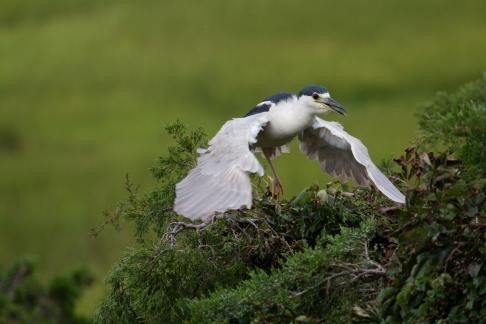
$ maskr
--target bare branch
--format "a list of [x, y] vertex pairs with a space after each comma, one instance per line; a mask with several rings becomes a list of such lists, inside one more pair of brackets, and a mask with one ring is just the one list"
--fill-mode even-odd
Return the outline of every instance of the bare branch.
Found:
[[262, 222], [264, 219], [252, 218], [238, 217], [235, 215], [225, 213], [223, 214], [219, 214], [215, 216], [208, 222], [201, 223], [197, 224], [175, 221], [169, 224], [168, 228], [166, 232], [161, 238], [161, 242], [166, 241], [170, 242], [171, 245], [175, 245], [177, 235], [181, 232], [188, 229], [199, 231], [212, 224], [213, 224], [215, 219], [224, 219], [231, 223], [236, 225], [241, 233], [247, 236], [249, 235], [238, 225], [243, 224], [249, 224], [258, 230], [259, 228], [258, 223]]
[[[332, 273], [327, 277], [320, 281], [316, 284], [304, 290], [292, 293], [292, 298], [297, 297], [302, 295], [325, 284], [326, 296], [329, 296], [331, 287], [332, 281], [340, 277], [349, 277], [350, 281], [346, 282], [354, 282], [363, 278], [364, 277], [381, 277], [386, 276], [386, 269], [379, 263], [371, 259], [369, 255], [368, 242], [364, 242], [363, 257], [364, 258], [363, 262], [356, 263], [342, 262], [331, 264], [331, 267], [341, 268], [343, 271]], [[369, 290], [370, 293], [374, 293], [376, 290]]]
[[254, 218], [256, 219], [242, 217], [238, 217], [234, 215], [228, 214], [222, 214], [220, 217], [216, 216], [216, 217], [230, 221], [234, 223], [241, 224], [249, 224], [253, 226], [254, 228], [258, 229], [258, 227], [257, 223], [262, 222], [262, 219], [260, 219]]
[[211, 224], [212, 223], [203, 223], [197, 224], [181, 222], [173, 222], [169, 224], [167, 232], [162, 236], [161, 241], [168, 241], [172, 244], [170, 245], [175, 245], [176, 241], [176, 238], [179, 233], [180, 232], [186, 229], [190, 229], [198, 231], [202, 229]]

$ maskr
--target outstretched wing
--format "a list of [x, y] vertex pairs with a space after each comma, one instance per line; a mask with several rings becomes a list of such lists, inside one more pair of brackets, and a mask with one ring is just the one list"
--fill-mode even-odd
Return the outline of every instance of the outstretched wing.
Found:
[[252, 204], [252, 189], [248, 173], [257, 173], [262, 177], [264, 170], [250, 149], [251, 144], [256, 143], [258, 134], [268, 122], [267, 113], [263, 112], [243, 118], [236, 118], [226, 122], [216, 135], [212, 138], [207, 149], [200, 150], [197, 165], [176, 187], [176, 197], [174, 209], [177, 213], [194, 220], [208, 221], [215, 212], [223, 212], [230, 209], [238, 209], [244, 207], [250, 208]]
[[300, 148], [311, 160], [319, 160], [321, 169], [332, 176], [338, 177], [342, 182], [347, 177], [354, 179], [358, 185], [367, 186], [372, 182], [380, 192], [392, 200], [399, 203], [405, 203], [405, 197], [376, 166], [372, 161], [368, 153], [367, 149], [360, 140], [348, 134], [339, 123], [326, 121], [316, 117], [313, 125], [305, 130], [299, 136], [300, 142]]

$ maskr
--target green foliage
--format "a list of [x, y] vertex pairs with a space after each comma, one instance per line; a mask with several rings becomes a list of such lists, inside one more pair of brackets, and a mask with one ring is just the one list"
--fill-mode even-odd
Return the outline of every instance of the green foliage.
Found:
[[88, 319], [75, 314], [75, 304], [83, 290], [92, 283], [93, 279], [92, 274], [87, 270], [83, 268], [74, 271], [70, 273], [54, 277], [45, 286], [35, 275], [35, 263], [31, 260], [26, 259], [17, 262], [5, 271], [0, 271], [0, 323], [89, 323]]
[[424, 106], [423, 112], [420, 116], [419, 123], [425, 142], [429, 144], [433, 144], [445, 147], [450, 151], [457, 153], [457, 157], [466, 163], [480, 167], [485, 175], [486, 171], [485, 163], [486, 157], [486, 72], [481, 79], [467, 84], [461, 87], [457, 92], [450, 94], [443, 92], [438, 94], [435, 100], [431, 103]]
[[[194, 224], [181, 222], [182, 218], [174, 214], [169, 207], [173, 200], [175, 183], [194, 165], [197, 147], [202, 146], [203, 136], [200, 130], [189, 132], [178, 122], [166, 128], [178, 144], [170, 148], [168, 156], [160, 159], [152, 170], [160, 185], [152, 193], [137, 195], [131, 185], [127, 187], [129, 195], [127, 201], [121, 204], [111, 219], [117, 224], [121, 219], [135, 222], [136, 236], [140, 245], [126, 253], [107, 280], [110, 290], [95, 318], [98, 323], [133, 322], [178, 322], [191, 319], [194, 311], [201, 318], [200, 308], [190, 305], [192, 299], [206, 296], [215, 290], [230, 289], [247, 279], [262, 280], [276, 269], [282, 268], [281, 285], [291, 276], [302, 277], [310, 291], [293, 300], [295, 311], [309, 310], [303, 303], [311, 299], [318, 304], [325, 282], [311, 289], [312, 280], [324, 280], [326, 272], [321, 273], [327, 260], [339, 255], [354, 255], [355, 245], [366, 238], [353, 232], [363, 226], [363, 220], [374, 216], [378, 207], [383, 205], [383, 199], [368, 189], [357, 193], [358, 199], [349, 199], [350, 193], [344, 193], [340, 185], [333, 183], [321, 190], [317, 185], [307, 188], [291, 202], [284, 201], [277, 209], [267, 189], [261, 188], [252, 210], [229, 212], [208, 224]], [[261, 317], [292, 318], [275, 314], [261, 313]], [[307, 258], [310, 268], [297, 264]], [[337, 302], [330, 299], [324, 302], [337, 308]], [[321, 318], [325, 313], [320, 311], [312, 315]], [[329, 251], [322, 255], [325, 245], [330, 245]], [[252, 314], [250, 305], [244, 312]], [[343, 288], [340, 294], [347, 295]], [[282, 289], [281, 299], [286, 294]]]
[[[314, 248], [307, 247], [301, 252], [291, 256], [282, 263], [282, 267], [276, 269], [270, 273], [260, 270], [255, 271], [250, 274], [250, 279], [242, 282], [236, 289], [221, 289], [215, 292], [208, 297], [194, 300], [190, 304], [192, 321], [208, 323], [219, 322], [233, 322], [248, 323], [252, 321], [261, 322], [319, 322], [323, 320], [333, 322], [345, 322], [349, 321], [351, 313], [349, 306], [354, 302], [366, 300], [365, 295], [359, 296], [358, 283], [348, 277], [354, 274], [357, 278], [358, 273], [338, 271], [340, 267], [345, 267], [343, 261], [358, 263], [367, 262], [362, 255], [363, 246], [373, 234], [375, 221], [371, 218], [363, 222], [360, 228], [349, 228], [343, 227], [340, 234], [332, 235], [326, 235], [325, 243]], [[363, 270], [363, 276], [367, 267], [356, 271]]]
[[407, 189], [407, 203], [405, 207], [390, 206], [388, 201], [372, 190], [362, 189], [349, 193], [341, 184], [331, 183], [324, 188], [312, 185], [290, 201], [285, 201], [277, 209], [263, 182], [254, 180], [258, 192], [252, 210], [232, 211], [218, 217], [208, 224], [186, 223], [171, 211], [170, 205], [174, 197], [174, 185], [195, 164], [196, 148], [205, 142], [201, 131], [189, 132], [178, 122], [167, 129], [178, 144], [170, 149], [168, 157], [160, 159], [152, 171], [160, 185], [151, 193], [140, 195], [128, 185], [129, 199], [120, 206], [112, 219], [117, 225], [120, 220], [134, 221], [139, 245], [127, 252], [108, 278], [110, 290], [95, 318], [98, 323], [140, 322], [308, 322], [366, 322], [381, 323], [482, 322], [486, 315], [486, 213], [486, 183], [480, 148], [484, 146], [484, 129], [477, 124], [482, 117], [477, 115], [484, 107], [484, 79], [463, 87], [457, 94], [443, 95], [426, 109], [421, 119], [423, 141], [429, 145], [437, 145], [445, 152], [431, 153], [412, 146], [396, 161], [402, 170], [391, 177]]
[[[96, 321], [102, 323], [131, 323], [139, 321], [154, 322], [176, 322], [187, 316], [185, 306], [181, 298], [198, 296], [219, 284], [220, 285], [231, 284], [236, 278], [240, 277], [244, 267], [238, 260], [233, 261], [227, 255], [219, 255], [214, 257], [205, 251], [195, 248], [182, 250], [174, 248], [168, 248], [162, 251], [160, 246], [152, 248], [143, 248], [131, 251], [125, 255], [122, 263], [116, 267], [108, 281], [112, 286], [112, 290], [99, 313]], [[226, 268], [217, 268], [218, 263], [226, 264]]]
[[391, 257], [386, 266], [391, 279], [389, 286], [381, 292], [377, 301], [378, 307], [371, 311], [379, 318], [388, 322], [461, 322], [483, 322], [486, 315], [486, 268], [484, 264], [486, 257], [486, 187], [484, 153], [486, 142], [485, 114], [486, 110], [486, 74], [482, 79], [468, 84], [453, 94], [440, 93], [434, 103], [427, 105], [420, 119], [425, 142], [447, 149], [444, 153], [421, 152], [412, 147], [397, 161], [402, 167], [401, 178], [410, 183], [407, 205], [382, 233], [388, 243], [384, 248]]
[[423, 153], [410, 149], [400, 162], [405, 173], [414, 177], [417, 185], [409, 190], [407, 209], [400, 214], [396, 228], [388, 237], [388, 241], [397, 242], [398, 246], [388, 246], [393, 252], [393, 257], [386, 268], [393, 277], [393, 283], [381, 292], [379, 300], [382, 310], [382, 316], [389, 321], [398, 322], [479, 322], [486, 314], [486, 268], [483, 263], [486, 258], [486, 180], [479, 177], [473, 180], [464, 177], [464, 166], [443, 153], [438, 155]]
[[[275, 92], [296, 90], [308, 83], [324, 83], [349, 111], [349, 117], [329, 116], [339, 120], [350, 133], [363, 140], [376, 162], [398, 153], [413, 139], [416, 130], [415, 107], [438, 89], [450, 89], [474, 77], [485, 67], [486, 0], [403, 1], [313, 0], [304, 3], [293, 0], [201, 1], [111, 0], [0, 0], [0, 128], [7, 128], [7, 134], [0, 134], [0, 262], [14, 259], [19, 255], [32, 252], [45, 261], [39, 269], [44, 277], [85, 259], [100, 273], [108, 272], [124, 247], [132, 242], [131, 231], [107, 231], [100, 240], [89, 240], [85, 235], [93, 225], [99, 223], [100, 212], [123, 198], [122, 177], [127, 171], [144, 193], [153, 182], [147, 170], [156, 154], [164, 154], [170, 140], [160, 134], [160, 124], [180, 118], [189, 124], [200, 125], [212, 135], [227, 119], [241, 115], [262, 99]], [[287, 194], [295, 195], [311, 183], [327, 181], [315, 163], [307, 160], [292, 146], [292, 153], [275, 161]], [[82, 309], [89, 312], [98, 304], [101, 288], [96, 284]]]

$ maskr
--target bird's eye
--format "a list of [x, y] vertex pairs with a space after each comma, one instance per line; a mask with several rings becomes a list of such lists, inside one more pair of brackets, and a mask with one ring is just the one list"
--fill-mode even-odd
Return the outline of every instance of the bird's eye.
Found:
[[313, 93], [312, 96], [313, 99], [316, 100], [320, 97], [319, 96], [317, 93]]

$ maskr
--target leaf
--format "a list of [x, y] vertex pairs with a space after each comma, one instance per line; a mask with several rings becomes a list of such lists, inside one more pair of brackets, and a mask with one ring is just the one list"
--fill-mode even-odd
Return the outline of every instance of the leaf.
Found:
[[443, 225], [436, 223], [431, 225], [428, 232], [428, 236], [433, 240], [431, 241], [437, 241], [437, 240], [440, 235], [446, 231], [445, 227]]
[[457, 198], [463, 196], [467, 190], [467, 186], [465, 182], [461, 181], [458, 181], [458, 182], [450, 187], [449, 188], [446, 192], [446, 198]]
[[317, 199], [318, 197], [320, 201], [326, 204], [328, 203], [328, 194], [326, 190], [324, 189], [323, 189], [319, 191], [316, 196], [317, 196]]
[[426, 152], [423, 152], [419, 154], [421, 160], [427, 164], [427, 165], [432, 166], [432, 164], [428, 155]]
[[354, 305], [352, 308], [353, 313], [357, 316], [359, 317], [366, 318], [370, 318], [370, 315], [362, 308], [357, 305]]
[[313, 192], [309, 189], [311, 188], [306, 188], [292, 201], [292, 205], [301, 207], [303, 206], [311, 200], [314, 196]]
[[480, 269], [481, 271], [482, 264], [474, 263], [473, 263], [468, 266], [468, 273], [472, 278], [476, 278], [478, 276]]

